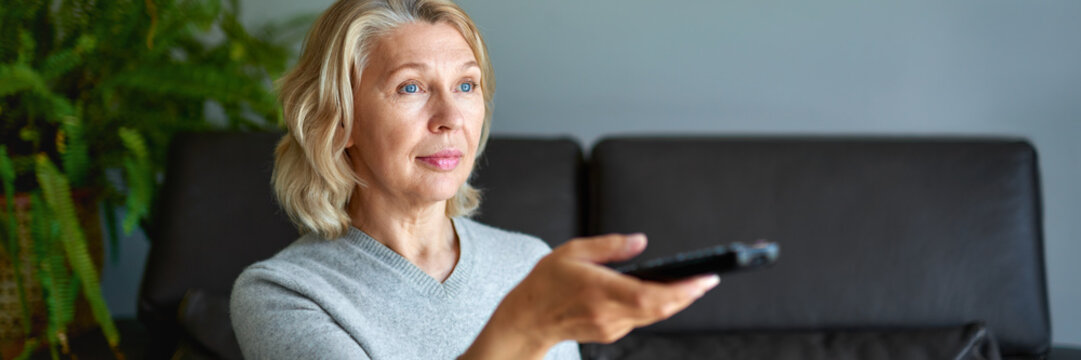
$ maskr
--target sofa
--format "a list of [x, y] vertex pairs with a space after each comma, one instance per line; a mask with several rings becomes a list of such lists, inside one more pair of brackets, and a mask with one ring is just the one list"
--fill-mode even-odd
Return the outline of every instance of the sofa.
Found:
[[[768, 269], [725, 275], [721, 284], [685, 311], [610, 344], [581, 344], [584, 359], [1081, 359], [1081, 350], [1052, 348], [1043, 252], [1038, 163], [1034, 147], [1022, 139], [938, 137], [616, 137], [602, 139], [587, 152], [571, 138], [494, 138], [490, 140], [471, 181], [485, 193], [477, 219], [490, 225], [536, 235], [555, 247], [572, 238], [591, 234], [643, 232], [651, 239], [642, 259], [738, 241], [773, 240], [782, 246], [779, 261]], [[191, 133], [175, 140], [153, 224], [146, 229], [152, 241], [138, 300], [138, 318], [147, 331], [146, 359], [240, 359], [228, 317], [228, 295], [234, 279], [247, 265], [271, 256], [298, 236], [272, 197], [269, 180], [278, 133]]]

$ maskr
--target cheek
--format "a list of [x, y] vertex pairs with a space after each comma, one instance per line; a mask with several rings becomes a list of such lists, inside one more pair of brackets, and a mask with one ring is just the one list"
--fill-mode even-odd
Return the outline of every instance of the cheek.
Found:
[[391, 106], [378, 109], [369, 108], [365, 118], [359, 122], [359, 134], [355, 138], [358, 146], [363, 152], [369, 166], [375, 169], [380, 169], [384, 171], [400, 163], [400, 159], [404, 156], [408, 156], [410, 149], [406, 146], [411, 143], [411, 139], [414, 135], [407, 127], [403, 126], [402, 113], [401, 109], [395, 109]]
[[412, 144], [416, 144], [416, 131], [406, 126], [402, 126], [384, 126], [377, 132], [373, 132], [373, 136], [370, 140], [377, 146], [380, 153], [380, 159], [385, 162], [390, 162], [384, 166], [401, 165], [403, 159], [411, 158]]
[[466, 125], [469, 129], [469, 134], [473, 140], [475, 142], [479, 140], [481, 128], [482, 128], [486, 111], [483, 100], [473, 101], [463, 109], [463, 115]]
[[486, 112], [484, 105], [483, 100], [471, 102], [467, 105], [462, 107], [461, 112], [464, 124], [464, 129], [463, 134], [468, 147], [468, 152], [463, 159], [463, 163], [459, 170], [464, 182], [472, 171], [475, 163], [485, 116]]

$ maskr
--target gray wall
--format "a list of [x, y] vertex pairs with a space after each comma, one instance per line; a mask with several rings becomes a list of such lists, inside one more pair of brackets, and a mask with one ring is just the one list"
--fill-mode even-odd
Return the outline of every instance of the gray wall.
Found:
[[[1044, 185], [1047, 268], [1055, 343], [1081, 344], [1081, 260], [1081, 188], [1081, 75], [1081, 0], [918, 0], [914, 1], [774, 0], [675, 1], [609, 0], [568, 1], [459, 0], [485, 33], [497, 73], [498, 86], [494, 132], [501, 134], [572, 134], [588, 146], [602, 135], [642, 133], [783, 134], [943, 134], [1015, 135], [1030, 138], [1039, 150]], [[322, 11], [331, 1], [243, 0], [245, 21], [251, 25], [301, 12]]]

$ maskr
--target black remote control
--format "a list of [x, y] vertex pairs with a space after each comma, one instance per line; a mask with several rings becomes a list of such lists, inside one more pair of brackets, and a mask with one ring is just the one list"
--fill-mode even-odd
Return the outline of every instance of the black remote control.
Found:
[[727, 246], [721, 245], [690, 252], [678, 254], [674, 256], [649, 260], [644, 262], [618, 267], [614, 270], [645, 280], [664, 282], [671, 282], [702, 274], [712, 273], [716, 274], [762, 268], [775, 263], [779, 255], [779, 245], [773, 242], [760, 240], [749, 246], [736, 242]]

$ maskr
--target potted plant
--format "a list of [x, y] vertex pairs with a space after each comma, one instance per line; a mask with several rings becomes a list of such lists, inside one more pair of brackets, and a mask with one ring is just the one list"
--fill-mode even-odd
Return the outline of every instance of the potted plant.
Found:
[[[76, 298], [83, 298], [118, 358], [119, 336], [101, 294], [93, 249], [101, 247], [88, 239], [101, 238], [95, 216], [101, 208], [108, 237], [115, 244], [120, 231], [115, 212], [122, 207], [122, 229], [126, 234], [148, 219], [170, 139], [176, 132], [214, 129], [255, 130], [280, 127], [280, 115], [270, 80], [278, 77], [293, 54], [289, 44], [311, 17], [300, 17], [282, 25], [270, 25], [253, 35], [239, 22], [237, 1], [205, 0], [0, 0], [0, 181], [3, 191], [0, 213], [0, 286], [14, 287], [18, 305], [0, 309], [13, 318], [5, 335], [0, 358], [18, 354], [25, 356], [44, 343], [55, 357], [67, 351], [67, 331], [78, 314]], [[0, 306], [6, 298], [10, 293], [0, 292]]]

